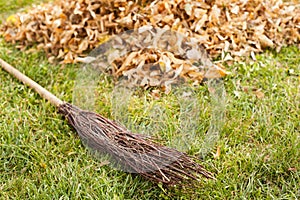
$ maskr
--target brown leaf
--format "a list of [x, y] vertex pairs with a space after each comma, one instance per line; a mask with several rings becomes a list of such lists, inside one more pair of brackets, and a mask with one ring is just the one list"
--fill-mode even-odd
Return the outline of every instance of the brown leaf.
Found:
[[296, 172], [298, 170], [294, 167], [290, 167], [289, 169], [288, 167], [288, 171]]
[[257, 89], [259, 90], [254, 90], [253, 92], [256, 96], [259, 100], [260, 99], [264, 98], [265, 94], [260, 90], [262, 89]]
[[262, 47], [273, 47], [274, 45], [273, 41], [269, 39], [266, 35], [262, 34], [263, 35], [259, 35], [258, 38], [260, 42]]
[[[194, 78], [198, 72], [192, 69], [191, 61], [201, 59], [202, 53], [196, 46], [203, 45], [211, 58], [217, 58], [221, 54], [223, 61], [237, 61], [244, 56], [250, 56], [255, 60], [255, 55], [268, 47], [274, 48], [279, 51], [282, 46], [293, 44], [299, 45], [300, 41], [300, 9], [299, 4], [294, 2], [269, 0], [261, 1], [238, 1], [234, 0], [220, 1], [173, 0], [151, 1], [128, 1], [122, 0], [114, 1], [110, 0], [104, 1], [81, 0], [77, 1], [69, 0], [46, 3], [39, 6], [34, 6], [23, 13], [18, 13], [7, 18], [6, 22], [1, 25], [0, 33], [7, 42], [18, 43], [18, 49], [24, 49], [33, 46], [40, 50], [44, 50], [51, 61], [55, 59], [64, 59], [63, 63], [78, 62], [81, 58], [75, 59], [106, 41], [108, 35], [121, 33], [129, 29], [143, 27], [140, 31], [141, 36], [154, 27], [166, 28], [152, 37], [142, 38], [145, 43], [155, 40], [154, 48], [167, 48], [167, 52], [142, 52], [136, 55], [129, 55], [118, 60], [122, 52], [116, 52], [109, 56], [110, 60], [117, 60], [113, 65], [112, 74], [119, 76], [134, 68], [140, 69], [130, 72], [131, 76], [142, 80], [141, 76], [149, 76], [143, 67], [148, 63], [155, 63], [161, 65], [161, 70], [171, 72], [176, 75]], [[173, 36], [167, 37], [168, 41], [161, 38], [166, 29], [171, 29], [191, 38], [196, 38], [197, 43], [182, 45], [185, 41]], [[206, 75], [223, 76], [228, 74], [223, 67]], [[263, 98], [264, 94], [260, 91], [256, 91], [257, 98]], [[178, 51], [180, 55], [174, 54], [173, 50]], [[114, 46], [122, 46], [121, 42]], [[211, 66], [205, 62], [203, 66]]]

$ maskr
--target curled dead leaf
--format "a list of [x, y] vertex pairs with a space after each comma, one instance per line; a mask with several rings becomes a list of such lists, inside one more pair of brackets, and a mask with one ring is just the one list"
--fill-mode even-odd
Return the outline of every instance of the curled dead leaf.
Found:
[[257, 89], [259, 90], [254, 90], [253, 92], [258, 99], [263, 99], [265, 95], [261, 90], [262, 89]]
[[[263, 1], [237, 1], [233, 0], [223, 1], [170, 0], [154, 1], [129, 1], [121, 0], [115, 1], [67, 0], [50, 2], [28, 9], [26, 13], [18, 13], [7, 18], [6, 22], [1, 25], [0, 33], [7, 42], [18, 43], [18, 48], [23, 49], [29, 46], [34, 46], [45, 51], [52, 63], [54, 59], [63, 60], [63, 63], [81, 62], [83, 54], [107, 40], [108, 35], [121, 33], [129, 29], [138, 29], [141, 36], [148, 31], [155, 27], [165, 27], [153, 37], [147, 36], [142, 40], [147, 43], [154, 41], [153, 48], [167, 48], [167, 52], [144, 52], [136, 53], [139, 49], [131, 49], [134, 53], [125, 58], [122, 51], [114, 51], [109, 57], [110, 61], [116, 60], [112, 73], [117, 76], [128, 73], [132, 77], [147, 76], [142, 73], [145, 64], [151, 63], [159, 65], [164, 72], [172, 72], [174, 76], [172, 78], [185, 75], [193, 78], [202, 71], [196, 71], [193, 67], [193, 60], [198, 60], [200, 55], [204, 55], [199, 45], [203, 45], [210, 56], [215, 58], [222, 54], [222, 61], [237, 60], [243, 56], [251, 56], [255, 61], [255, 54], [267, 47], [279, 49], [284, 45], [295, 44], [300, 45], [300, 6], [294, 2], [267, 0]], [[213, 77], [222, 77], [229, 73], [222, 67], [218, 66], [217, 70], [210, 71], [205, 75]], [[188, 43], [178, 36], [174, 35], [164, 35], [169, 28], [194, 39]], [[213, 64], [207, 60], [200, 65], [212, 68]], [[261, 91], [257, 91], [256, 96], [261, 99], [264, 95]], [[122, 46], [122, 42], [114, 44], [114, 48]], [[175, 49], [180, 55], [173, 54]], [[170, 89], [169, 84], [165, 88]], [[158, 82], [152, 80], [153, 84]], [[187, 57], [182, 57], [183, 53]]]

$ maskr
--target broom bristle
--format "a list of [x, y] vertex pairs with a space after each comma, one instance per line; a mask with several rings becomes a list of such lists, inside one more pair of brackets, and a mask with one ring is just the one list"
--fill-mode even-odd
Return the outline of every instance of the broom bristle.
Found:
[[186, 154], [169, 147], [163, 146], [142, 135], [132, 133], [124, 127], [119, 124], [100, 115], [92, 112], [82, 110], [68, 103], [64, 103], [59, 106], [59, 112], [65, 116], [70, 124], [70, 125], [74, 127], [81, 138], [84, 144], [94, 151], [102, 154], [106, 154], [110, 157], [114, 164], [118, 165], [121, 169], [127, 172], [139, 174], [145, 178], [157, 183], [162, 183], [166, 185], [177, 185], [190, 179], [197, 180], [200, 174], [207, 178], [213, 178], [212, 174], [206, 170], [191, 157]]

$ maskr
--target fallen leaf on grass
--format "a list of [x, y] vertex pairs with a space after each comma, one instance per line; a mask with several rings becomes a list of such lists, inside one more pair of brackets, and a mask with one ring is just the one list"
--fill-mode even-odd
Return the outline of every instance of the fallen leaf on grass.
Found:
[[[205, 47], [210, 55], [215, 58], [219, 56], [224, 49], [235, 59], [240, 56], [248, 56], [251, 52], [255, 53], [260, 52], [267, 47], [273, 47], [279, 50], [283, 45], [299, 44], [300, 36], [300, 28], [299, 24], [300, 16], [300, 8], [298, 2], [288, 1], [263, 0], [251, 1], [239, 0], [217, 1], [178, 0], [144, 1], [130, 1], [116, 0], [94, 1], [88, 0], [82, 1], [67, 0], [51, 2], [35, 6], [25, 12], [9, 16], [6, 21], [0, 28], [0, 33], [8, 41], [14, 43], [18, 42], [20, 48], [37, 45], [51, 56], [58, 56], [61, 49], [63, 53], [58, 59], [66, 59], [66, 62], [75, 62], [77, 57], [82, 55], [87, 48], [92, 49], [102, 43], [102, 38], [108, 35], [120, 33], [131, 29], [149, 25], [162, 28], [168, 27], [185, 35], [198, 38]], [[72, 55], [66, 56], [65, 48], [70, 50]], [[69, 43], [77, 44], [69, 49]]]
[[247, 93], [251, 93], [251, 92], [259, 99], [261, 99], [265, 97], [265, 95], [263, 91], [262, 93], [262, 89], [258, 89], [253, 87], [247, 86], [243, 86], [242, 89], [243, 92]]
[[214, 158], [217, 159], [219, 158], [221, 153], [221, 149], [220, 146], [217, 146], [217, 149], [215, 155], [214, 153]]
[[296, 172], [298, 170], [294, 167], [290, 167], [289, 169], [288, 167], [288, 171], [291, 171]]
[[258, 99], [260, 99], [264, 98], [265, 94], [260, 90], [262, 89], [256, 89], [258, 90], [254, 90], [253, 92]]
[[[141, 36], [148, 28], [157, 27], [177, 31], [188, 37], [195, 38], [190, 44], [189, 49], [178, 48], [178, 52], [185, 52], [187, 59], [198, 59], [199, 53], [196, 48], [198, 44], [193, 41], [199, 41], [211, 57], [216, 58], [222, 54], [223, 61], [235, 61], [244, 56], [250, 56], [256, 61], [255, 55], [269, 47], [280, 50], [282, 46], [294, 44], [299, 46], [300, 38], [300, 7], [297, 2], [289, 1], [264, 0], [250, 1], [241, 0], [213, 1], [179, 0], [141, 1], [108, 0], [102, 1], [82, 0], [78, 1], [70, 0], [56, 1], [35, 6], [25, 12], [9, 16], [5, 23], [0, 26], [0, 33], [6, 41], [18, 44], [18, 48], [23, 49], [34, 46], [45, 51], [51, 63], [56, 59], [63, 60], [61, 64], [78, 62], [86, 55], [87, 51], [95, 48], [105, 41], [109, 36], [129, 30], [144, 27], [144, 31], [140, 32]], [[115, 70], [111, 70], [112, 75], [117, 76], [131, 73], [132, 77], [137, 75], [145, 83], [158, 84], [157, 79], [141, 73], [138, 67], [142, 68], [142, 63], [151, 60], [152, 64], [160, 60], [160, 64], [166, 68], [166, 72], [175, 70], [178, 75], [189, 78], [196, 82], [201, 82], [203, 74], [194, 71], [193, 67], [185, 62], [184, 58], [178, 58], [168, 51], [160, 55], [151, 54], [157, 58], [151, 59], [146, 51], [135, 56], [135, 52], [119, 62]], [[173, 41], [169, 38], [167, 43], [159, 39], [163, 32], [155, 33], [156, 38], [149, 38], [156, 41], [156, 47], [170, 42], [171, 46], [178, 46], [172, 43], [181, 42], [180, 37]], [[209, 73], [213, 78], [228, 75], [224, 68], [220, 68], [218, 73]], [[260, 91], [254, 91], [255, 96], [260, 99], [264, 98], [264, 93]], [[165, 83], [166, 92], [171, 88]], [[181, 65], [186, 66], [179, 71]], [[146, 37], [144, 43], [150, 40]]]

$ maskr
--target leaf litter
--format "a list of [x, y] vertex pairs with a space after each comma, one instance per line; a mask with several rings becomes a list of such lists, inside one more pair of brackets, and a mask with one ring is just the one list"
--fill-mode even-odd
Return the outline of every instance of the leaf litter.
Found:
[[[300, 49], [300, 4], [296, 1], [283, 2], [282, 0], [185, 0], [161, 0], [151, 1], [143, 0], [137, 1], [113, 0], [67, 0], [65, 1], [56, 1], [35, 6], [25, 12], [15, 14], [8, 17], [5, 23], [1, 25], [0, 33], [6, 41], [16, 44], [22, 50], [32, 46], [38, 50], [45, 51], [50, 62], [59, 60], [63, 63], [86, 62], [85, 58], [91, 50], [103, 43], [111, 36], [133, 29], [146, 29], [150, 27], [157, 27], [176, 31], [187, 37], [194, 38], [201, 45], [212, 59], [221, 56], [223, 62], [238, 61], [241, 57], [250, 56], [255, 60], [255, 54], [262, 52], [266, 48], [273, 48], [278, 51], [285, 45], [297, 45]], [[193, 47], [184, 53], [188, 57], [184, 58], [167, 51], [150, 50], [138, 50], [119, 57], [112, 55], [110, 59], [114, 59], [112, 74], [117, 77], [122, 76], [133, 77], [138, 84], [144, 86], [156, 86], [162, 84], [158, 82], [160, 70], [164, 70], [165, 74], [171, 73], [170, 77], [180, 76], [186, 79], [192, 80], [197, 83], [202, 81], [204, 77], [188, 60], [197, 58], [197, 52]], [[227, 73], [219, 61], [220, 76], [225, 76]], [[157, 66], [157, 70], [150, 70], [151, 66]]]

